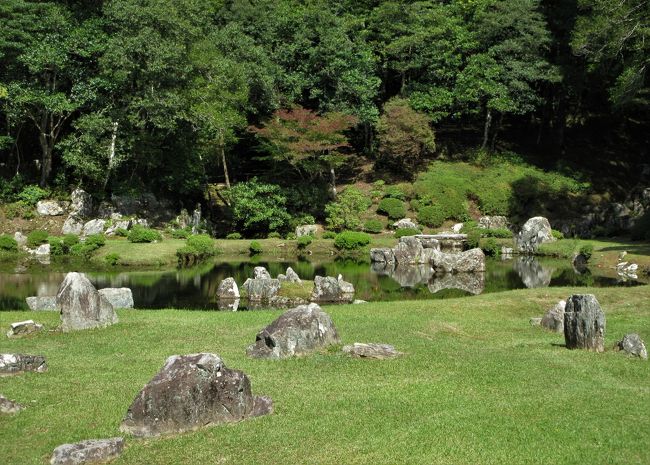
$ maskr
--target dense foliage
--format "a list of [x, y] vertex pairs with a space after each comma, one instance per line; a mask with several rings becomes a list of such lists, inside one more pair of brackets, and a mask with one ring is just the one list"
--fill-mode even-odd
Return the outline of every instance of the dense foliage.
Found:
[[336, 235], [334, 242], [335, 246], [339, 249], [350, 250], [355, 250], [360, 248], [369, 244], [372, 238], [367, 234], [362, 232], [350, 231], [345, 231]]

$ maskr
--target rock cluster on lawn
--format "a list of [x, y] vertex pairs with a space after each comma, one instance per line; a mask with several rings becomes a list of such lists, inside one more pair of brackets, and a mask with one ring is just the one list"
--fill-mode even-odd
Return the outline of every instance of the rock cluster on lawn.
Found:
[[164, 366], [145, 386], [139, 393], [131, 405], [120, 427], [121, 431], [141, 437], [155, 436], [194, 430], [210, 425], [238, 421], [251, 417], [272, 413], [272, 404], [271, 399], [252, 395], [250, 380], [243, 372], [227, 368], [218, 355], [209, 353], [200, 353], [187, 355], [175, 355], [168, 358]]
[[330, 316], [321, 309], [317, 304], [312, 304], [299, 306], [286, 312], [257, 334], [255, 343], [247, 348], [247, 355], [256, 358], [278, 359], [307, 354], [314, 351], [340, 342], [338, 334]]
[[109, 301], [98, 292], [84, 274], [72, 272], [67, 274], [57, 293], [56, 301], [61, 313], [62, 331], [80, 330], [111, 325], [118, 322], [118, 317]]
[[0, 354], [0, 375], [9, 375], [18, 374], [24, 372], [34, 372], [41, 373], [47, 371], [47, 365], [45, 357], [41, 355], [13, 354]]
[[555, 241], [549, 221], [544, 217], [532, 217], [523, 226], [516, 238], [516, 242], [518, 250], [523, 253], [535, 253], [541, 244], [549, 242]]
[[43, 329], [43, 325], [36, 323], [32, 320], [27, 320], [19, 322], [12, 323], [9, 331], [7, 334], [8, 337], [20, 337], [35, 333], [40, 331]]
[[0, 393], [0, 414], [14, 414], [25, 408], [22, 405], [5, 397]]
[[571, 295], [567, 300], [564, 317], [564, 331], [566, 347], [570, 349], [584, 349], [599, 352], [604, 352], [604, 338], [606, 323], [605, 315], [596, 298], [593, 294]]
[[310, 297], [310, 301], [315, 302], [339, 302], [337, 303], [351, 302], [354, 298], [354, 288], [352, 284], [343, 280], [342, 276], [340, 274], [337, 278], [316, 276], [314, 279], [314, 286]]
[[541, 326], [548, 330], [560, 333], [564, 333], [564, 317], [565, 313], [566, 301], [560, 300], [555, 306], [548, 310], [546, 314], [542, 317], [541, 322]]
[[395, 358], [402, 354], [394, 348], [394, 346], [386, 344], [370, 343], [353, 343], [352, 345], [348, 345], [343, 347], [342, 351], [354, 357], [362, 358], [383, 359]]
[[124, 439], [120, 437], [106, 439], [94, 439], [72, 444], [64, 444], [59, 446], [54, 449], [50, 462], [51, 465], [72, 465], [95, 464], [105, 463], [118, 457], [122, 453], [124, 446]]
[[622, 340], [617, 342], [614, 349], [623, 351], [632, 356], [638, 357], [647, 361], [648, 355], [646, 347], [643, 341], [638, 334], [634, 333], [629, 333], [624, 336]]
[[123, 309], [129, 309], [134, 307], [134, 302], [132, 292], [130, 288], [105, 288], [98, 290], [99, 294], [105, 298], [116, 310], [118, 308]]

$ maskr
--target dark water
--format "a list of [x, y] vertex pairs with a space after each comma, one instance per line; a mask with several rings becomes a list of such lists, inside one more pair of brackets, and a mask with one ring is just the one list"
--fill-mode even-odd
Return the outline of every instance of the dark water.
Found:
[[[393, 270], [386, 270], [375, 264], [346, 261], [335, 261], [316, 263], [306, 261], [290, 262], [219, 262], [206, 264], [189, 269], [166, 271], [148, 271], [86, 272], [89, 278], [97, 288], [114, 287], [128, 287], [132, 289], [136, 308], [145, 309], [170, 308], [205, 309], [216, 309], [215, 293], [221, 280], [232, 276], [240, 286], [253, 272], [254, 266], [265, 266], [273, 276], [284, 272], [289, 265], [304, 279], [313, 279], [315, 275], [328, 276], [343, 275], [344, 279], [352, 283], [356, 290], [355, 298], [370, 301], [390, 301], [410, 299], [437, 299], [471, 295], [531, 287], [570, 286], [578, 287], [585, 286], [601, 287], [639, 285], [637, 281], [622, 282], [614, 278], [596, 275], [589, 272], [579, 274], [564, 260], [541, 259], [529, 257], [516, 257], [510, 261], [488, 260], [486, 273], [435, 277], [427, 266], [414, 266]], [[54, 296], [68, 269], [57, 271], [44, 267], [21, 272], [0, 272], [0, 310], [28, 309], [24, 299], [29, 296]]]

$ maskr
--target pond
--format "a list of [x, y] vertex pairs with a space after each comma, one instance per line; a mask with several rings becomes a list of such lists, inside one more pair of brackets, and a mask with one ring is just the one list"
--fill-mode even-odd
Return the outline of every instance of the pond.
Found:
[[[252, 277], [254, 266], [265, 266], [274, 277], [291, 266], [302, 279], [312, 279], [316, 276], [336, 276], [340, 274], [356, 288], [355, 298], [370, 301], [386, 301], [424, 299], [439, 299], [534, 287], [563, 286], [584, 287], [630, 286], [644, 284], [637, 281], [624, 281], [588, 272], [577, 273], [566, 260], [543, 259], [532, 257], [515, 257], [510, 260], [488, 259], [486, 273], [434, 276], [428, 266], [411, 266], [394, 270], [385, 270], [378, 264], [350, 261], [311, 262], [307, 261], [283, 262], [248, 261], [234, 262], [218, 261], [187, 269], [156, 271], [86, 271], [89, 278], [97, 288], [116, 287], [128, 287], [132, 289], [136, 309], [172, 308], [208, 310], [218, 308], [215, 296], [220, 280], [232, 276], [240, 286], [248, 277]], [[33, 267], [12, 272], [0, 272], [0, 310], [27, 310], [26, 296], [55, 296], [68, 268], [52, 267]]]

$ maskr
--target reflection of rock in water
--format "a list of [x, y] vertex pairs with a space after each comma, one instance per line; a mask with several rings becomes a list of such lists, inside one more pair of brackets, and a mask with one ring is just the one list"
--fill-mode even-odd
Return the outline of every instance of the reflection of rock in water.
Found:
[[239, 307], [240, 301], [240, 299], [220, 299], [218, 300], [217, 301], [217, 306], [219, 310], [228, 311], [237, 311]]
[[513, 268], [517, 273], [526, 287], [529, 288], [548, 287], [550, 284], [554, 268], [544, 268], [534, 256], [520, 256], [513, 264]]
[[433, 270], [430, 265], [410, 265], [402, 266], [398, 265], [389, 275], [403, 287], [414, 287], [418, 285], [427, 283], [433, 274]]
[[434, 294], [445, 289], [459, 289], [472, 294], [477, 295], [483, 292], [485, 285], [485, 274], [480, 272], [478, 273], [463, 273], [453, 274], [447, 273], [434, 275], [428, 283], [428, 288], [430, 292]]
[[376, 262], [371, 262], [371, 268], [372, 272], [382, 276], [391, 276], [393, 272], [395, 267], [394, 263]]

